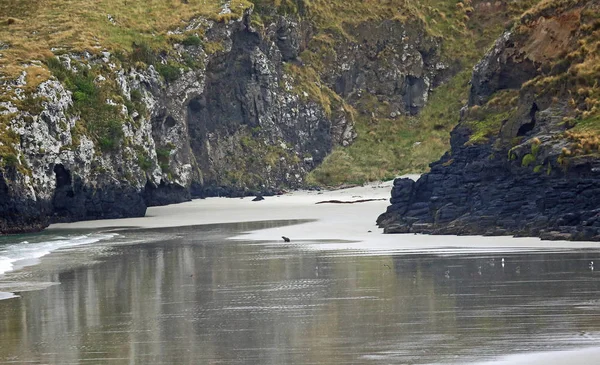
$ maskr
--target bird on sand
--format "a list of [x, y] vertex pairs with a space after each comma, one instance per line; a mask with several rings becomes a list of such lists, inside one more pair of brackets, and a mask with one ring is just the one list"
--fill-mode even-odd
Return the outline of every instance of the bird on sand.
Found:
[[287, 236], [282, 236], [282, 238], [284, 241], [285, 242], [290, 242], [290, 238], [286, 237]]

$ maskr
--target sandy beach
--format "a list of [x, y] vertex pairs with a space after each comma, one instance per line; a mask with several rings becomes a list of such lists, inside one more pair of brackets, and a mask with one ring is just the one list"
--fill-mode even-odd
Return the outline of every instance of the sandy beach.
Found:
[[[350, 250], [361, 251], [365, 254], [414, 253], [432, 252], [437, 253], [486, 252], [505, 252], [529, 250], [552, 250], [600, 248], [600, 243], [592, 242], [548, 241], [531, 238], [465, 236], [393, 235], [384, 235], [375, 223], [376, 219], [388, 207], [392, 181], [330, 191], [293, 191], [281, 196], [266, 197], [264, 201], [253, 202], [251, 196], [241, 199], [219, 198], [211, 198], [167, 206], [149, 208], [146, 217], [116, 220], [86, 221], [67, 224], [57, 224], [50, 226], [49, 230], [68, 228], [94, 229], [124, 227], [157, 228], [224, 223], [283, 220], [295, 219], [300, 220], [314, 220], [313, 222], [287, 227], [254, 231], [231, 239], [281, 242], [281, 236], [287, 236], [297, 243], [320, 250]], [[375, 198], [375, 201], [351, 204], [319, 203], [325, 201], [336, 200], [348, 202]], [[323, 240], [342, 241], [322, 244]], [[418, 175], [408, 175], [415, 180]], [[317, 240], [322, 241], [318, 244], [312, 244]]]
[[[328, 266], [314, 257], [322, 257], [328, 260], [344, 260], [344, 269], [351, 273], [356, 269], [355, 260], [374, 262], [375, 266], [368, 264], [369, 270], [379, 274], [381, 267], [396, 267], [397, 277], [390, 282], [391, 288], [397, 285], [408, 286], [403, 290], [412, 290], [412, 284], [407, 279], [406, 274], [416, 279], [418, 274], [413, 274], [410, 267], [403, 268], [403, 261], [400, 257], [415, 257], [415, 260], [423, 260], [418, 256], [424, 254], [444, 259], [444, 268], [425, 266], [432, 277], [423, 283], [425, 293], [437, 292], [436, 300], [445, 301], [446, 295], [441, 293], [447, 289], [443, 272], [446, 267], [452, 267], [453, 257], [461, 257], [468, 253], [472, 257], [481, 254], [482, 259], [472, 258], [469, 264], [474, 271], [479, 265], [479, 275], [482, 276], [482, 263], [487, 263], [487, 257], [507, 257], [507, 264], [510, 257], [521, 260], [532, 252], [541, 255], [552, 254], [557, 258], [557, 252], [595, 251], [600, 249], [600, 244], [591, 242], [548, 242], [533, 238], [431, 236], [421, 235], [384, 235], [375, 225], [376, 217], [387, 208], [392, 181], [333, 191], [294, 191], [281, 196], [266, 197], [264, 201], [253, 202], [251, 196], [243, 199], [212, 198], [175, 205], [149, 208], [145, 218], [80, 222], [69, 224], [55, 224], [48, 229], [48, 233], [74, 229], [89, 230], [93, 232], [134, 227], [145, 229], [152, 229], [174, 227], [187, 227], [225, 223], [285, 220], [307, 220], [303, 223], [250, 231], [225, 238], [236, 247], [244, 247], [249, 242], [256, 242], [268, 252], [274, 252], [273, 261], [283, 254], [293, 259], [300, 259], [304, 266], [307, 259], [296, 258], [286, 247], [293, 247], [303, 256], [309, 257], [308, 273], [319, 276], [320, 267]], [[551, 341], [543, 349], [554, 350], [568, 350], [544, 352], [537, 347], [529, 353], [499, 357], [492, 361], [475, 363], [481, 365], [535, 364], [554, 365], [572, 364], [585, 365], [597, 364], [600, 349], [593, 347], [596, 342], [592, 339], [590, 343], [568, 347], [553, 348]], [[508, 275], [510, 285], [521, 285], [515, 273], [515, 264], [506, 267], [512, 272], [504, 272], [504, 267], [483, 267], [496, 275], [501, 275], [500, 288], [504, 287], [504, 276]], [[215, 281], [215, 272], [236, 270], [240, 270], [240, 263], [212, 268], [210, 272], [197, 274], [199, 278], [208, 277]], [[180, 254], [184, 263], [181, 269], [186, 272], [183, 276], [189, 277], [189, 263], [186, 254]], [[115, 269], [99, 269], [94, 281], [113, 273]], [[373, 200], [365, 202], [352, 204], [330, 203], [321, 203], [330, 200], [344, 201]], [[241, 311], [251, 311], [255, 302], [246, 306], [233, 306]], [[464, 270], [460, 280], [472, 280], [472, 274]], [[369, 301], [371, 296], [358, 296], [351, 298], [360, 302]], [[229, 259], [243, 262], [245, 256], [236, 254]], [[316, 289], [309, 285], [299, 284], [302, 289], [311, 292]], [[93, 306], [98, 296], [106, 295], [100, 293], [93, 296], [91, 302], [85, 305]], [[291, 241], [287, 246], [282, 244], [282, 236], [290, 237]], [[288, 278], [289, 268], [275, 274]], [[127, 270], [128, 260], [121, 263], [118, 270]], [[357, 307], [353, 306], [336, 309], [353, 312]], [[113, 281], [115, 288], [119, 286], [120, 277], [116, 275]], [[53, 291], [61, 291], [64, 285], [53, 286]], [[227, 279], [219, 285], [227, 285], [231, 279], [227, 273]], [[444, 316], [449, 311], [445, 309], [435, 316]], [[180, 285], [180, 279], [173, 279], [172, 285]], [[388, 261], [383, 265], [377, 261], [380, 257]], [[542, 299], [539, 304], [543, 310], [547, 307]], [[299, 278], [307, 275], [305, 271], [299, 271]], [[273, 307], [276, 312], [287, 306]], [[271, 280], [273, 274], [269, 274], [264, 280]], [[133, 291], [140, 284], [131, 284]], [[164, 270], [162, 265], [152, 270]], [[380, 358], [385, 360], [391, 355], [387, 354]], [[423, 343], [427, 346], [428, 338], [424, 338]], [[435, 290], [430, 289], [430, 285], [439, 288]], [[382, 319], [382, 324], [387, 324], [388, 320]], [[396, 295], [389, 293], [386, 288], [385, 295]], [[283, 298], [295, 298], [296, 294]], [[289, 287], [296, 291], [295, 284]], [[140, 314], [149, 309], [140, 309]], [[202, 251], [194, 256], [206, 254]], [[377, 334], [378, 328], [371, 328]], [[257, 260], [265, 260], [260, 255]], [[447, 272], [446, 277], [453, 280]], [[405, 309], [410, 312], [411, 305]], [[152, 310], [158, 307], [150, 305]], [[453, 327], [445, 329], [451, 332]], [[293, 324], [290, 331], [297, 326]], [[315, 337], [314, 341], [322, 341]], [[451, 364], [445, 360], [443, 364]], [[517, 275], [520, 269], [517, 265]], [[82, 288], [88, 288], [86, 283]], [[196, 267], [203, 267], [204, 263]], [[351, 278], [355, 274], [348, 274]], [[421, 298], [420, 294], [414, 298]], [[163, 300], [170, 300], [170, 296]], [[504, 300], [502, 296], [497, 300]], [[158, 257], [163, 257], [162, 252]]]
[[472, 365], [590, 365], [599, 363], [600, 355], [600, 348], [585, 348], [585, 349], [569, 351], [561, 351], [513, 355], [507, 356], [496, 361], [478, 363]]

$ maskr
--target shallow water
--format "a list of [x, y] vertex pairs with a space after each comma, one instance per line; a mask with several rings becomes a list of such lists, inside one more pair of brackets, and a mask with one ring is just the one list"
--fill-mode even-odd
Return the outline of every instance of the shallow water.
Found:
[[88, 232], [72, 231], [62, 231], [44, 232], [31, 234], [0, 236], [0, 275], [13, 270], [26, 266], [37, 264], [40, 258], [47, 255], [53, 251], [60, 249], [90, 244], [115, 237], [114, 233]]
[[600, 270], [600, 253], [580, 251], [545, 253], [368, 256], [304, 249], [302, 244], [236, 242], [225, 238], [234, 233], [270, 224], [262, 222], [260, 226], [245, 224], [122, 232], [110, 250], [102, 243], [72, 247], [45, 257], [40, 265], [13, 272], [0, 281], [15, 280], [14, 286], [36, 283], [61, 283], [37, 290], [18, 293], [21, 297], [0, 301], [0, 363], [101, 364], [432, 364], [481, 362], [510, 354], [600, 346], [600, 274], [588, 265], [595, 260]]

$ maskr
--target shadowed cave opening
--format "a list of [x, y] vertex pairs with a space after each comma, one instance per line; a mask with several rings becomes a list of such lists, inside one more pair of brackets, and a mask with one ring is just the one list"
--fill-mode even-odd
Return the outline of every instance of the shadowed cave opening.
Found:
[[10, 203], [9, 190], [4, 176], [1, 172], [0, 175], [0, 206], [8, 205]]
[[539, 109], [536, 103], [534, 102], [531, 107], [529, 115], [530, 117], [530, 122], [523, 124], [519, 129], [517, 133], [517, 136], [524, 136], [530, 132], [535, 128], [536, 122], [536, 114]]
[[66, 190], [63, 188], [68, 187], [69, 192], [68, 192], [67, 196], [72, 197], [73, 195], [71, 188], [72, 181], [71, 180], [71, 175], [69, 171], [65, 169], [65, 167], [61, 164], [55, 165], [53, 170], [55, 174], [56, 182], [56, 190]]
[[61, 164], [56, 164], [53, 169], [55, 176], [56, 185], [52, 201], [52, 205], [55, 217], [69, 217], [70, 212], [73, 208], [74, 197], [75, 195], [73, 191], [71, 173]]
[[405, 82], [404, 101], [406, 109], [412, 115], [416, 115], [425, 103], [424, 95], [427, 90], [427, 86], [423, 78], [416, 77], [408, 75]]

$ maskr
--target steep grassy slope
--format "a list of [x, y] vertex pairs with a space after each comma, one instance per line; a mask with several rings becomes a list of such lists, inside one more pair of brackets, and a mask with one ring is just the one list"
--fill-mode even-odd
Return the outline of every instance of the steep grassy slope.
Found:
[[514, 38], [524, 61], [521, 68], [529, 70], [519, 75], [518, 69], [514, 71], [515, 85], [502, 85], [486, 80], [475, 80], [474, 89], [466, 115], [466, 122], [472, 130], [470, 143], [485, 143], [490, 138], [500, 137], [501, 142], [513, 148], [528, 140], [522, 137], [510, 139], [512, 130], [520, 128], [522, 122], [518, 117], [521, 109], [528, 108], [533, 100], [537, 109], [553, 108], [561, 119], [557, 129], [566, 130], [557, 136], [569, 142], [562, 151], [561, 161], [565, 163], [572, 159], [596, 154], [599, 148], [600, 116], [600, 34], [600, 12], [598, 6], [585, 0], [546, 0], [524, 13], [519, 22], [513, 29]]
[[575, 126], [564, 134], [571, 143], [564, 152], [565, 161], [571, 158], [587, 155], [599, 156], [600, 148], [600, 20], [600, 6], [589, 6], [579, 10], [578, 5], [584, 5], [588, 2], [572, 0], [568, 1], [547, 0], [523, 16], [522, 25], [517, 29], [524, 34], [532, 33], [533, 23], [530, 19], [534, 19], [545, 14], [557, 13], [566, 8], [573, 8], [577, 10], [562, 17], [560, 25], [569, 25], [569, 19], [580, 17], [579, 23], [583, 25], [579, 28], [578, 41], [574, 44], [564, 44], [564, 48], [554, 50], [558, 55], [546, 68], [542, 74], [523, 85], [523, 92], [534, 92], [540, 95], [554, 96], [554, 98], [566, 98], [568, 106], [572, 111], [564, 116], [563, 122], [568, 126]]

